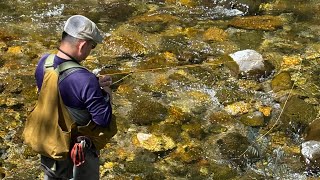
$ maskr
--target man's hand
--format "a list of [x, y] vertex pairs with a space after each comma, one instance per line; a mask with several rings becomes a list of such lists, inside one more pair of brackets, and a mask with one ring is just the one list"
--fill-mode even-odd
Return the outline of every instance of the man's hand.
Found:
[[112, 80], [111, 76], [107, 75], [102, 75], [104, 76], [99, 76], [99, 84], [102, 89], [109, 94], [110, 98], [110, 102], [112, 99], [112, 92], [110, 87], [112, 84]]

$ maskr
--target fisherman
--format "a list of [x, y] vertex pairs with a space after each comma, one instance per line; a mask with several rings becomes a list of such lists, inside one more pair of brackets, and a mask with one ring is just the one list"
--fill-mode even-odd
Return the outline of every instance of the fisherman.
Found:
[[[86, 69], [82, 68], [75, 68], [72, 70], [59, 75], [63, 77], [58, 86], [61, 97], [71, 116], [78, 126], [86, 126], [91, 119], [97, 126], [104, 127], [108, 127], [111, 121], [112, 114], [111, 101], [111, 91], [110, 86], [112, 82], [111, 77], [106, 75], [98, 78], [92, 73]], [[102, 43], [103, 39], [95, 23], [89, 19], [81, 15], [73, 15], [66, 21], [59, 48], [57, 54], [55, 54], [53, 66], [55, 68], [65, 62], [69, 61], [73, 61], [79, 64], [88, 57], [92, 49], [96, 47], [98, 43]], [[44, 170], [44, 180], [66, 179], [85, 180], [95, 180], [99, 179], [99, 152], [90, 139], [84, 136], [81, 140], [76, 138], [74, 143], [79, 143], [77, 140], [84, 143], [84, 160], [77, 164], [73, 164], [75, 160], [70, 157], [60, 161], [41, 155], [41, 166]], [[39, 92], [40, 92], [44, 75], [44, 65], [46, 60], [49, 55], [47, 54], [42, 57], [39, 62], [35, 72], [36, 81]]]

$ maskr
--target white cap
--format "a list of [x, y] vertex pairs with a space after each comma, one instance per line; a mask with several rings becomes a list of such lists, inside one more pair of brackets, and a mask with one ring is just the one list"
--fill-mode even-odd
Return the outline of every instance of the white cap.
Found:
[[98, 28], [97, 28], [96, 24], [89, 19], [84, 16], [80, 15], [73, 15], [75, 16], [71, 16], [66, 22], [64, 27], [64, 31], [71, 36], [79, 39], [90, 40], [92, 40], [97, 43], [102, 43], [103, 38], [100, 33]]

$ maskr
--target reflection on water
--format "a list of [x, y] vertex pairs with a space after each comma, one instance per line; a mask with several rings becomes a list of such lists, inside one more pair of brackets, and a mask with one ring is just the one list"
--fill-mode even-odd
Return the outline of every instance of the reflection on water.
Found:
[[[72, 14], [83, 14], [95, 21], [104, 33], [105, 42], [97, 47], [83, 64], [90, 69], [101, 69], [100, 74], [111, 74], [115, 83], [112, 87], [114, 92], [114, 113], [117, 117], [119, 132], [101, 153], [101, 179], [279, 179], [307, 179], [305, 170], [309, 168], [309, 174], [316, 175], [318, 166], [314, 160], [307, 166], [300, 159], [300, 148], [305, 132], [310, 132], [307, 137], [318, 137], [318, 131], [307, 126], [313, 121], [319, 118], [319, 36], [318, 15], [314, 13], [320, 5], [316, 0], [305, 1], [273, 0], [155, 0], [145, 1], [102, 0], [52, 1], [15, 0], [11, 1], [0, 1], [0, 128], [0, 177], [10, 179], [41, 179], [42, 175], [38, 167], [38, 156], [22, 143], [21, 134], [27, 114], [32, 108], [36, 99], [36, 92], [33, 73], [38, 60], [45, 53], [54, 53], [58, 44], [64, 22]], [[232, 58], [227, 55], [246, 49], [251, 49], [262, 55], [265, 68], [263, 72], [256, 70], [242, 72]]]

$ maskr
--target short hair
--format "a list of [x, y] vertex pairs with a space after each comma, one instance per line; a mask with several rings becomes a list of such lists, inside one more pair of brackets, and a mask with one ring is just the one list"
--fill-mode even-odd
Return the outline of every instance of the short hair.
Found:
[[61, 42], [66, 42], [70, 43], [74, 45], [79, 41], [79, 39], [74, 37], [70, 35], [64, 31], [63, 31], [62, 35]]

